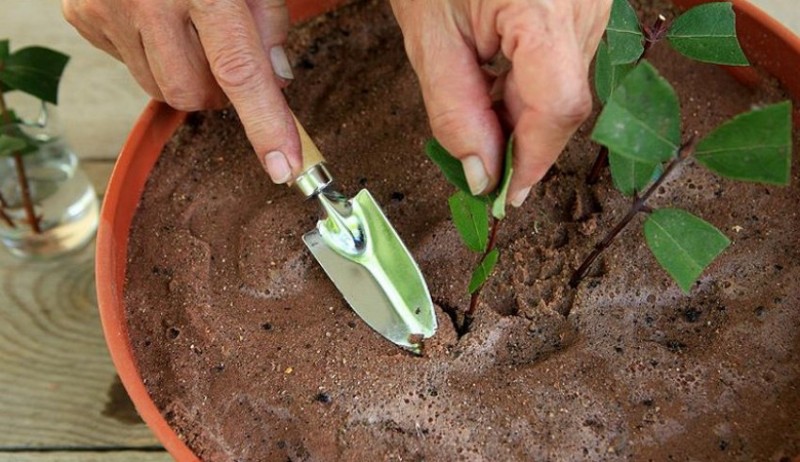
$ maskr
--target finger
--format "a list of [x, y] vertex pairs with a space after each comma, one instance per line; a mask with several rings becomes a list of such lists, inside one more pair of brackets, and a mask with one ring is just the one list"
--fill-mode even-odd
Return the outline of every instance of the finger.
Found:
[[146, 57], [154, 79], [167, 103], [174, 108], [185, 111], [191, 111], [223, 107], [227, 100], [212, 74], [193, 26], [187, 19], [177, 14], [166, 14], [160, 11], [148, 19], [142, 30], [142, 41]]
[[97, 48], [102, 50], [121, 62], [121, 56], [113, 44], [104, 33], [94, 26], [95, 22], [86, 18], [83, 10], [78, 7], [82, 4], [74, 0], [62, 0], [62, 14], [67, 22], [74, 27], [79, 34]]
[[605, 31], [609, 19], [612, 0], [597, 0], [590, 2], [585, 2], [578, 5], [579, 14], [575, 22], [583, 33], [579, 39], [579, 43], [582, 43], [584, 47], [584, 57], [588, 66], [593, 59], [598, 45]]
[[[588, 116], [591, 109], [591, 97], [587, 81], [588, 68], [583, 57], [584, 47], [578, 42], [571, 23], [555, 16], [548, 19], [553, 24], [543, 29], [551, 32], [534, 37], [525, 33], [525, 29], [516, 29], [516, 36], [510, 33], [503, 36], [504, 52], [511, 57], [514, 66], [506, 82], [506, 105], [515, 124], [515, 141], [514, 174], [509, 189], [509, 200], [513, 206], [520, 206], [527, 196], [533, 184], [541, 180], [561, 152], [576, 129]], [[538, 18], [523, 16], [517, 19], [534, 21]]]
[[286, 41], [289, 28], [289, 16], [288, 9], [284, 0], [248, 0], [248, 5], [252, 14], [264, 51], [269, 55], [271, 64], [276, 76], [280, 77], [280, 82], [282, 87], [295, 78], [283, 45]]
[[121, 60], [127, 67], [139, 85], [153, 98], [160, 101], [165, 101], [164, 97], [152, 74], [144, 49], [139, 32], [133, 29], [126, 31], [119, 31], [116, 35], [109, 38], [119, 53]]
[[493, 190], [498, 183], [502, 163], [503, 135], [497, 116], [492, 108], [489, 83], [479, 66], [476, 55], [463, 41], [453, 40], [459, 38], [458, 34], [442, 35], [439, 43], [426, 43], [409, 50], [409, 56], [418, 75], [433, 134], [452, 155], [461, 160], [471, 192], [477, 195]]
[[235, 0], [220, 0], [215, 2], [200, 1], [195, 2], [190, 15], [196, 27], [214, 77], [237, 111], [250, 141], [273, 181], [277, 183], [286, 183], [301, 171], [301, 163], [298, 135], [289, 110], [262, 44], [250, 10], [244, 2]]

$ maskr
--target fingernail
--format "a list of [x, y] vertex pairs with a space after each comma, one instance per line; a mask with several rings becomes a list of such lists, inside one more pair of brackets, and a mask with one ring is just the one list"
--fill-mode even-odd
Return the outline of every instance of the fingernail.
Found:
[[275, 74], [284, 79], [290, 80], [294, 79], [293, 72], [284, 48], [283, 46], [278, 45], [270, 48], [270, 60]]
[[285, 155], [279, 151], [273, 151], [268, 153], [264, 156], [262, 161], [264, 166], [274, 183], [279, 184], [285, 184], [290, 180], [292, 175], [291, 168]]
[[516, 208], [520, 207], [528, 197], [531, 190], [531, 186], [527, 187], [522, 190], [518, 191], [511, 201], [511, 205]]
[[483, 193], [488, 185], [489, 179], [481, 159], [476, 154], [462, 159], [462, 164], [470, 190], [473, 195], [478, 195]]

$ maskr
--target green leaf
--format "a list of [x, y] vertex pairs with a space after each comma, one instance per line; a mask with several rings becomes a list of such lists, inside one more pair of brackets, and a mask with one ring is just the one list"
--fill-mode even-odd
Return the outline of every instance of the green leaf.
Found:
[[679, 285], [684, 292], [688, 294], [693, 284], [706, 268], [730, 243], [729, 239], [711, 224], [683, 210], [677, 209], [661, 209], [650, 214], [644, 224], [644, 233], [649, 247], [659, 263]]
[[596, 54], [595, 63], [595, 76], [594, 80], [596, 93], [601, 103], [605, 104], [619, 84], [633, 68], [635, 64], [628, 64], [612, 65], [608, 47], [604, 41], [601, 41]]
[[473, 273], [468, 287], [469, 293], [473, 293], [479, 289], [486, 281], [490, 276], [496, 264], [499, 257], [499, 250], [494, 249], [487, 254], [478, 267], [476, 267]]
[[741, 48], [736, 34], [735, 15], [731, 2], [716, 2], [700, 5], [689, 10], [677, 18], [672, 24], [667, 34], [668, 41], [675, 50], [692, 59], [705, 62], [727, 65], [740, 66], [750, 65]]
[[28, 144], [25, 139], [15, 137], [0, 133], [0, 157], [5, 157], [13, 155], [15, 152], [20, 151], [26, 148]]
[[790, 179], [792, 144], [791, 103], [787, 101], [760, 108], [744, 114], [739, 115], [717, 128], [700, 142], [695, 149], [695, 156], [698, 162], [719, 175], [737, 180], [783, 185], [789, 185]]
[[506, 205], [508, 190], [513, 172], [513, 148], [514, 140], [512, 135], [507, 143], [504, 164], [503, 176], [501, 180], [500, 185], [492, 203], [492, 215], [499, 220], [504, 219], [506, 214]]
[[635, 193], [643, 191], [646, 186], [652, 181], [654, 174], [660, 165], [642, 162], [620, 155], [614, 152], [609, 152], [609, 157], [610, 169], [614, 185], [621, 193], [627, 196], [633, 196]]
[[454, 157], [435, 139], [431, 139], [426, 142], [425, 151], [428, 156], [440, 169], [443, 173], [446, 179], [460, 190], [471, 195], [470, 189], [465, 176], [462, 164], [459, 160]]
[[484, 202], [468, 193], [461, 191], [457, 191], [448, 201], [455, 226], [468, 248], [477, 252], [483, 252], [487, 246], [489, 229], [488, 224], [488, 216], [486, 206]]
[[614, 65], [632, 63], [638, 60], [642, 55], [644, 51], [643, 40], [644, 39], [636, 13], [627, 0], [614, 0], [609, 21], [606, 30], [606, 35], [608, 43], [611, 64]]
[[671, 86], [647, 61], [643, 61], [628, 74], [608, 100], [595, 125], [592, 135], [592, 139], [606, 146], [610, 151], [637, 161], [654, 165], [665, 161], [674, 156], [680, 144], [680, 110], [677, 96]]
[[70, 57], [57, 51], [42, 47], [27, 47], [12, 53], [5, 61], [4, 66], [0, 71], [0, 81], [6, 90], [16, 89], [34, 96], [50, 103], [57, 104], [58, 96], [58, 85], [64, 69]]

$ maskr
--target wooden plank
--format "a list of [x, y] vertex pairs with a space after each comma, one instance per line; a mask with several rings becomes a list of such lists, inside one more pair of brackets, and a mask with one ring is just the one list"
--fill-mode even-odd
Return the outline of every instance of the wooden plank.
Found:
[[[104, 342], [96, 302], [94, 275], [94, 241], [84, 249], [72, 255], [48, 261], [34, 262], [17, 259], [0, 249], [0, 387], [0, 451], [38, 449], [149, 448], [158, 447], [158, 442], [138, 417], [116, 375]], [[100, 193], [104, 191], [113, 162], [101, 160], [84, 162], [85, 169]], [[19, 451], [15, 453], [7, 460], [21, 460]]]
[[113, 159], [87, 159], [81, 160], [81, 166], [86, 173], [94, 187], [97, 194], [101, 197], [103, 196], [107, 186], [109, 178], [114, 166], [116, 159], [112, 158]]
[[0, 453], [0, 462], [170, 462], [173, 460], [166, 452], [160, 451], [107, 451], [103, 452], [63, 451], [57, 451], [55, 452], [36, 452]]

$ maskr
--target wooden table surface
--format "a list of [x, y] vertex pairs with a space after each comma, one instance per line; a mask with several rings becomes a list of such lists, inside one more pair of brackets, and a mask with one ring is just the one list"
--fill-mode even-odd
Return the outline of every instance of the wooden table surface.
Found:
[[[103, 339], [95, 294], [94, 267], [94, 241], [81, 251], [52, 261], [30, 262], [16, 258], [0, 249], [0, 462], [34, 462], [53, 461], [76, 462], [168, 461], [172, 460], [137, 415], [116, 374]], [[104, 191], [114, 159], [85, 160], [83, 164], [98, 191]]]

